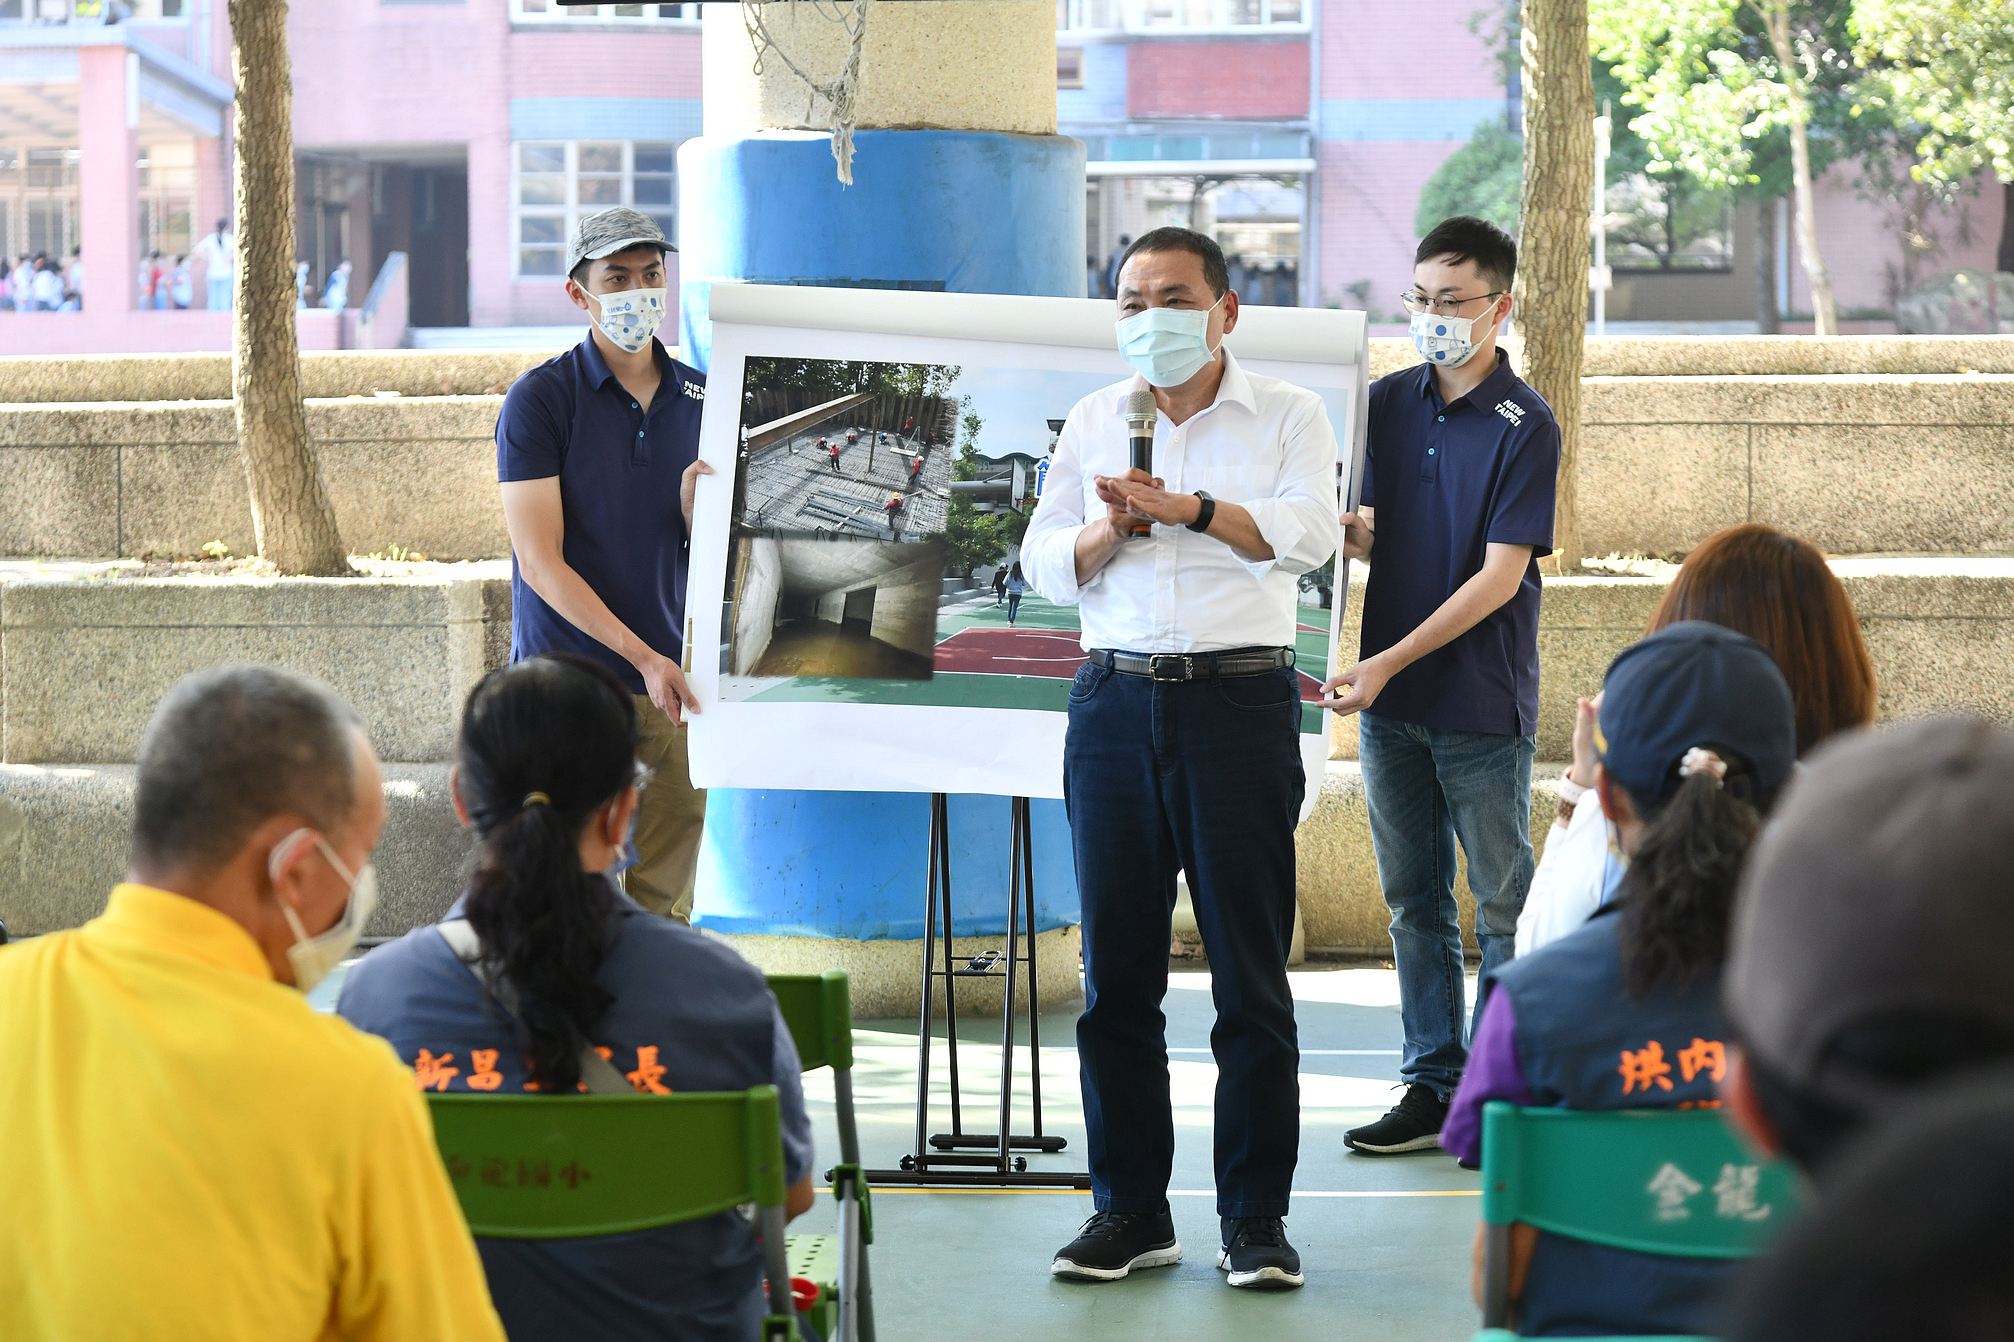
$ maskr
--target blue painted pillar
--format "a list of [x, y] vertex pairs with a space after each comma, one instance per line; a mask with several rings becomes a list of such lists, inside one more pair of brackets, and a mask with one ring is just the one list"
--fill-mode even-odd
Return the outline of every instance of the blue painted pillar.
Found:
[[[826, 134], [782, 131], [690, 140], [679, 149], [681, 342], [687, 360], [705, 368], [712, 348], [705, 315], [709, 285], [723, 281], [1082, 297], [1085, 275], [1084, 148], [1064, 137], [987, 132], [866, 130], [856, 133], [852, 186], [839, 184]], [[927, 797], [915, 794], [717, 790], [710, 792], [695, 921], [727, 933], [875, 940], [920, 938], [928, 814]], [[1008, 874], [1008, 801], [971, 796], [951, 802], [952, 852], [960, 935], [1003, 931]], [[1039, 928], [1076, 923], [1078, 905], [1062, 803], [1038, 800], [1033, 808]]]

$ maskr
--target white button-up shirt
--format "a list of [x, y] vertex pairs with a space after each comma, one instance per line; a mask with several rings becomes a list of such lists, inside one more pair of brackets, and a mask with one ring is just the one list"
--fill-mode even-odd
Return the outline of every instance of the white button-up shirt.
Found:
[[1081, 605], [1082, 645], [1144, 653], [1201, 652], [1256, 646], [1292, 646], [1295, 637], [1298, 576], [1320, 566], [1336, 551], [1338, 538], [1338, 455], [1335, 435], [1319, 395], [1277, 379], [1247, 374], [1226, 349], [1224, 371], [1215, 402], [1177, 427], [1161, 416], [1155, 428], [1152, 470], [1173, 494], [1201, 491], [1248, 509], [1275, 558], [1247, 563], [1222, 541], [1180, 526], [1155, 525], [1150, 538], [1127, 540], [1106, 566], [1081, 585], [1076, 581], [1075, 545], [1086, 525], [1105, 526], [1106, 506], [1095, 496], [1094, 475], [1122, 476], [1130, 465], [1129, 432], [1122, 415], [1127, 395], [1145, 384], [1130, 379], [1090, 394], [1072, 408], [1059, 437], [1040, 500], [1023, 540], [1020, 561], [1034, 588], [1052, 602]]

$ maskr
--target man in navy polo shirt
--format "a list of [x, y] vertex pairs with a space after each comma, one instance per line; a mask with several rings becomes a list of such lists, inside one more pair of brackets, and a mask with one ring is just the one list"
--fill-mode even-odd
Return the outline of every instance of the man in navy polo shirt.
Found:
[[1358, 513], [1344, 516], [1346, 557], [1370, 557], [1359, 662], [1326, 682], [1324, 703], [1339, 713], [1360, 712], [1360, 753], [1380, 882], [1389, 908], [1403, 1024], [1402, 1099], [1383, 1119], [1345, 1133], [1346, 1144], [1369, 1155], [1433, 1149], [1466, 1060], [1464, 964], [1454, 887], [1456, 839], [1467, 857], [1484, 978], [1512, 956], [1516, 923], [1534, 871], [1528, 819], [1537, 712], [1539, 557], [1551, 551], [1560, 436], [1550, 409], [1514, 372], [1497, 345], [1498, 324], [1509, 315], [1517, 245], [1503, 231], [1479, 219], [1457, 216], [1438, 225], [1418, 246], [1412, 288], [1403, 296], [1423, 365], [1381, 378], [1370, 391], [1368, 464]]
[[563, 650], [598, 660], [614, 671], [637, 697], [645, 735], [638, 755], [654, 772], [636, 813], [633, 865], [622, 875], [625, 892], [650, 911], [683, 921], [689, 918], [706, 797], [690, 784], [683, 719], [698, 706], [681, 667], [690, 524], [697, 476], [713, 472], [696, 458], [705, 391], [705, 375], [673, 359], [654, 336], [665, 311], [664, 253], [673, 249], [651, 217], [623, 206], [581, 218], [569, 246], [566, 293], [593, 323], [586, 339], [568, 352], [527, 372], [509, 389], [496, 431], [502, 499], [513, 552], [512, 661]]

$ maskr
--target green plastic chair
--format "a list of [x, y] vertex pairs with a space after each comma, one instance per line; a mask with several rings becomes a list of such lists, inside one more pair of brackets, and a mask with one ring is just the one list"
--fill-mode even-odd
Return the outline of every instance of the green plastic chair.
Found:
[[786, 1189], [778, 1091], [763, 1084], [745, 1092], [656, 1095], [540, 1096], [428, 1093], [438, 1148], [471, 1229], [478, 1236], [513, 1239], [574, 1239], [637, 1231], [693, 1220], [754, 1202], [759, 1212], [770, 1314], [764, 1319], [763, 1342], [789, 1342], [796, 1334], [784, 1244]]
[[771, 974], [766, 977], [795, 1043], [803, 1070], [832, 1067], [841, 1160], [832, 1170], [832, 1188], [841, 1205], [838, 1234], [790, 1236], [789, 1252], [792, 1275], [820, 1284], [825, 1299], [837, 1298], [836, 1316], [826, 1314], [820, 1332], [831, 1342], [874, 1342], [875, 1336], [866, 1246], [872, 1242], [871, 1194], [862, 1173], [851, 1073], [854, 1061], [849, 981], [844, 970], [828, 970], [818, 974]]
[[1552, 1108], [1523, 1108], [1496, 1101], [1484, 1106], [1482, 1217], [1485, 1227], [1483, 1338], [1507, 1338], [1510, 1233], [1513, 1222], [1616, 1249], [1689, 1258], [1738, 1259], [1753, 1256], [1796, 1209], [1797, 1199], [1792, 1173], [1783, 1163], [1758, 1160], [1740, 1144], [1719, 1110], [1649, 1110], [1581, 1111]]

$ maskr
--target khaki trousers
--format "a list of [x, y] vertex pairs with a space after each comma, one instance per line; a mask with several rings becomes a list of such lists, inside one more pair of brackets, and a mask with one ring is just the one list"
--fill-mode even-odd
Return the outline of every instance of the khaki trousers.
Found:
[[645, 695], [635, 697], [643, 733], [638, 757], [654, 774], [641, 795], [633, 838], [639, 860], [620, 878], [624, 891], [645, 909], [680, 922], [689, 922], [693, 905], [695, 876], [705, 814], [705, 791], [691, 786], [686, 729], [679, 727]]

